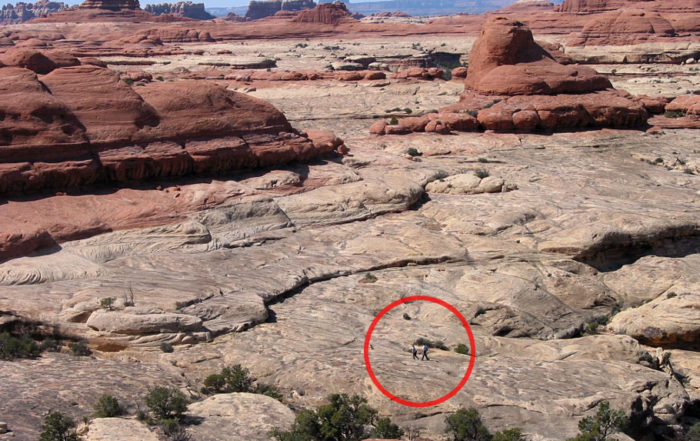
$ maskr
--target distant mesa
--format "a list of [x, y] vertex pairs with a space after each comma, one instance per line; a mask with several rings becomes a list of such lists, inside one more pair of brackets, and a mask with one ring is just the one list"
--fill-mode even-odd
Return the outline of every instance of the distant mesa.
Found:
[[252, 20], [273, 16], [281, 11], [301, 11], [301, 10], [314, 8], [317, 4], [312, 0], [254, 0], [250, 2], [248, 10], [245, 17]]
[[206, 12], [204, 3], [194, 3], [190, 1], [173, 3], [150, 4], [145, 6], [144, 10], [156, 16], [167, 14], [178, 17], [182, 17], [200, 20], [208, 20], [216, 18], [207, 12]]
[[335, 2], [333, 3], [321, 4], [312, 9], [303, 11], [296, 16], [293, 20], [294, 22], [303, 23], [311, 23], [336, 25], [342, 22], [354, 22], [356, 21], [348, 10], [345, 4], [341, 2]]
[[104, 9], [118, 11], [118, 10], [127, 9], [133, 10], [140, 9], [139, 0], [85, 0], [80, 6], [80, 8], [87, 9]]

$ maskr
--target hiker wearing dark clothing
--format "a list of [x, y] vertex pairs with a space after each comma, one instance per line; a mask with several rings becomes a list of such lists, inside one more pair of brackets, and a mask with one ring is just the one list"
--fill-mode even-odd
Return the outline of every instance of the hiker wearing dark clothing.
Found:
[[413, 359], [418, 359], [417, 353], [418, 351], [414, 344], [413, 346], [412, 344], [412, 349]]
[[430, 360], [427, 355], [428, 351], [428, 347], [427, 344], [424, 344], [422, 349], [423, 351], [421, 360], [425, 360], [430, 361]]

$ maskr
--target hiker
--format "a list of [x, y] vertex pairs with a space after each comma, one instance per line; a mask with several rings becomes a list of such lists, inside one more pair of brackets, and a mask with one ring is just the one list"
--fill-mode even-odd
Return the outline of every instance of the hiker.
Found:
[[430, 361], [430, 360], [427, 355], [428, 351], [428, 347], [427, 344], [424, 344], [422, 348], [422, 352], [423, 351], [421, 360], [426, 359], [424, 360]]
[[417, 353], [418, 351], [414, 344], [413, 343], [412, 348], [413, 359], [418, 359]]

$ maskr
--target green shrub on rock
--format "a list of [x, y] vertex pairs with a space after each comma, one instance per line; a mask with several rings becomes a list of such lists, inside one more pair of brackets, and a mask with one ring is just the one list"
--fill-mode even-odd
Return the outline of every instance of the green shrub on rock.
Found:
[[34, 358], [40, 355], [40, 349], [30, 337], [25, 335], [18, 337], [13, 336], [7, 332], [0, 333], [0, 359], [5, 360], [11, 360], [17, 358]]
[[381, 439], [399, 439], [403, 436], [404, 432], [399, 426], [391, 422], [390, 418], [379, 418], [374, 427], [370, 433], [370, 437]]
[[610, 404], [606, 401], [602, 401], [599, 406], [596, 415], [590, 417], [586, 417], [580, 420], [578, 426], [581, 433], [577, 436], [566, 441], [604, 441], [613, 440], [610, 436], [615, 433], [624, 431], [629, 426], [629, 420], [623, 411], [618, 409], [610, 409]]
[[150, 391], [144, 400], [145, 404], [149, 407], [155, 418], [161, 421], [169, 420], [173, 419], [179, 421], [182, 419], [183, 415], [187, 408], [188, 401], [184, 394], [177, 389], [162, 387], [156, 387]]
[[42, 431], [40, 435], [39, 441], [78, 441], [79, 439], [74, 429], [76, 425], [74, 421], [69, 417], [65, 416], [59, 412], [53, 412], [45, 418], [41, 427]]
[[473, 408], [467, 409], [462, 408], [453, 414], [446, 417], [445, 421], [447, 426], [445, 432], [452, 435], [454, 441], [491, 441], [491, 435], [481, 420], [478, 410]]
[[525, 441], [525, 437], [522, 435], [522, 431], [519, 427], [498, 432], [493, 435], [492, 441]]
[[115, 397], [108, 394], [103, 394], [97, 402], [94, 407], [95, 417], [100, 418], [107, 418], [119, 416], [123, 414], [123, 410], [118, 401]]
[[223, 368], [221, 373], [209, 375], [204, 381], [204, 386], [201, 391], [207, 394], [241, 392], [253, 392], [252, 386], [254, 379], [250, 377], [249, 370], [237, 364], [233, 366]]
[[367, 400], [357, 395], [351, 397], [346, 394], [333, 394], [328, 396], [329, 404], [319, 407], [315, 410], [303, 410], [298, 414], [290, 431], [283, 432], [277, 429], [270, 432], [270, 436], [279, 441], [357, 441], [365, 439], [371, 436], [400, 437], [404, 432], [387, 418], [377, 420], [377, 411], [366, 404]]

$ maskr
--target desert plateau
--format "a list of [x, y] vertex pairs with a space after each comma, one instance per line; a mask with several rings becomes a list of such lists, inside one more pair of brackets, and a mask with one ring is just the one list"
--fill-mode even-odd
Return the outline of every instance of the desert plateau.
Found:
[[0, 441], [382, 441], [700, 441], [700, 0], [489, 0], [381, 1], [255, 0], [241, 10], [188, 2], [141, 5], [138, 0], [87, 0], [79, 4], [41, 1], [4, 6], [0, 11]]

